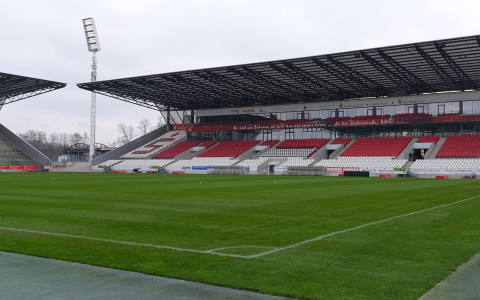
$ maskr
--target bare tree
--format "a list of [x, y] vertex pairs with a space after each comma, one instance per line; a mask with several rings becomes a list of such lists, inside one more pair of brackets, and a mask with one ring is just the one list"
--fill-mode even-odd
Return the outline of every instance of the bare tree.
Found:
[[117, 125], [118, 132], [122, 135], [117, 139], [116, 145], [122, 145], [127, 143], [131, 141], [136, 136], [134, 132], [135, 130], [133, 126], [127, 125], [125, 123], [121, 123]]
[[143, 136], [151, 130], [151, 122], [147, 119], [142, 119], [137, 127], [140, 131]]
[[83, 138], [81, 134], [76, 132], [70, 136], [70, 143], [71, 145], [83, 142]]
[[165, 118], [164, 120], [163, 116], [159, 116], [158, 119], [156, 128], [159, 128], [165, 125], [166, 123]]

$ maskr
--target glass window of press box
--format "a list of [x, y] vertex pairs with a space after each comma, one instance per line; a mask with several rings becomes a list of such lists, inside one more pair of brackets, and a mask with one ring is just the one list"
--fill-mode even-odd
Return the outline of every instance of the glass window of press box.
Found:
[[251, 114], [239, 115], [209, 116], [199, 117], [199, 123], [206, 123], [227, 122], [244, 121], [253, 121], [269, 119], [283, 120], [298, 119], [314, 120], [325, 119], [332, 117], [348, 117], [353, 118], [357, 116], [384, 115], [390, 115], [410, 113], [426, 113], [435, 116], [442, 114], [454, 113], [473, 114], [480, 114], [480, 100], [472, 101], [434, 103], [411, 105], [403, 105], [387, 106], [341, 109], [319, 110], [299, 111], [276, 113]]

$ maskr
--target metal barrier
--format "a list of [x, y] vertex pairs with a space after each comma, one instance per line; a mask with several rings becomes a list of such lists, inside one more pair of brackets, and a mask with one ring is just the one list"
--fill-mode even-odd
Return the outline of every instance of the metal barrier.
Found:
[[208, 172], [208, 174], [215, 174], [234, 175], [239, 175], [244, 174], [246, 173], [245, 168], [246, 167], [240, 166], [216, 166], [211, 168]]
[[295, 167], [288, 167], [287, 170], [286, 174], [288, 175], [307, 176], [322, 176], [326, 175], [326, 167], [322, 166], [310, 166], [302, 167], [299, 166]]

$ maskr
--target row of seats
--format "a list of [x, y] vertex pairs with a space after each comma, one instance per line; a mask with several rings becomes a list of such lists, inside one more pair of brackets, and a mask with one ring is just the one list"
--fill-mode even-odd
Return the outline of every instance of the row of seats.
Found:
[[440, 136], [434, 135], [430, 136], [422, 136], [415, 142], [418, 143], [437, 143], [440, 138]]
[[260, 143], [260, 141], [256, 140], [241, 141], [235, 140], [237, 141], [223, 141], [216, 145], [208, 149], [204, 152], [197, 156], [199, 157], [236, 157], [243, 153], [249, 149]]
[[283, 122], [282, 120], [258, 120], [260, 121], [256, 121], [252, 124], [257, 125], [272, 125], [279, 124]]
[[270, 159], [269, 157], [261, 157], [257, 159], [247, 159], [238, 163], [237, 162], [237, 166], [251, 167], [256, 167], [264, 163]]
[[263, 141], [260, 145], [259, 143], [259, 146], [267, 146], [272, 147], [279, 143], [279, 140], [267, 140]]
[[122, 156], [121, 158], [146, 158], [155, 154], [167, 148], [177, 142], [185, 138], [187, 134], [183, 131], [170, 131], [152, 142], [146, 144]]
[[415, 161], [409, 169], [413, 171], [416, 169], [439, 169], [437, 168], [444, 169], [480, 169], [480, 159], [464, 158], [449, 158], [445, 159], [439, 159], [417, 160]]
[[325, 138], [327, 139], [297, 139], [285, 140], [276, 146], [276, 148], [280, 149], [297, 148], [319, 148], [323, 147], [326, 143], [328, 143], [329, 139]]
[[395, 114], [395, 118], [413, 118], [428, 117], [432, 117], [432, 114], [422, 113], [405, 113], [401, 114]]
[[272, 148], [267, 151], [260, 156], [264, 157], [308, 157], [313, 154], [316, 150], [318, 148], [302, 148], [298, 149], [296, 148], [288, 149], [284, 149]]
[[171, 163], [174, 160], [168, 159], [146, 159], [142, 160], [125, 160], [115, 165], [115, 167], [147, 167], [154, 166], [163, 167]]
[[474, 158], [479, 157], [480, 153], [480, 134], [479, 133], [475, 134], [471, 134], [451, 135], [447, 137], [444, 143], [440, 148], [435, 157], [440, 158]]
[[298, 157], [287, 157], [287, 160], [279, 165], [277, 166], [280, 167], [293, 167], [304, 166], [308, 166], [315, 162], [315, 160], [313, 159], [306, 159]]
[[393, 159], [386, 157], [340, 157], [336, 159], [324, 159], [317, 162], [314, 166], [335, 167], [347, 167], [370, 168], [401, 168], [407, 163], [407, 159]]
[[380, 156], [391, 157], [397, 157], [401, 152], [408, 144], [411, 141], [412, 137], [367, 137], [363, 138], [359, 138], [340, 155], [342, 157], [352, 156], [355, 157], [371, 157], [375, 156], [380, 157]]
[[284, 121], [284, 123], [291, 124], [303, 123], [309, 121], [305, 119], [288, 119]]
[[358, 116], [354, 117], [354, 120], [370, 120], [383, 119], [387, 119], [391, 117], [391, 115], [387, 114], [385, 115], [374, 115], [362, 116]]
[[191, 167], [189, 168], [196, 166], [202, 167], [215, 166], [231, 166], [239, 162], [239, 160], [226, 157], [195, 157], [189, 160], [180, 160], [173, 163], [169, 166], [176, 167]]
[[350, 138], [337, 138], [330, 143], [331, 144], [341, 144], [345, 146], [346, 145], [353, 139]]
[[123, 161], [124, 160], [107, 160], [107, 161], [102, 163], [96, 166], [110, 167]]
[[216, 141], [207, 141], [205, 142], [204, 142], [197, 146], [198, 147], [205, 147], [207, 149], [211, 147], [217, 143]]
[[345, 117], [330, 117], [324, 120], [327, 122], [334, 122], [349, 121], [351, 118], [347, 116]]
[[201, 142], [195, 141], [184, 141], [176, 144], [171, 147], [167, 148], [167, 149], [158, 153], [151, 157], [154, 159], [170, 159], [198, 145]]

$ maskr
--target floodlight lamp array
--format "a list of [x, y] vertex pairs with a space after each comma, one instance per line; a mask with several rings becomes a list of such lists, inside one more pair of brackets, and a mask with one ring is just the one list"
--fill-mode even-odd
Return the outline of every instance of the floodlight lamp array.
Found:
[[96, 52], [101, 50], [98, 35], [96, 28], [94, 19], [92, 18], [87, 18], [82, 20], [86, 39], [89, 53], [90, 52]]

